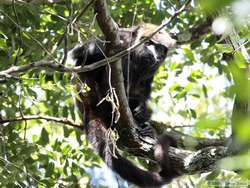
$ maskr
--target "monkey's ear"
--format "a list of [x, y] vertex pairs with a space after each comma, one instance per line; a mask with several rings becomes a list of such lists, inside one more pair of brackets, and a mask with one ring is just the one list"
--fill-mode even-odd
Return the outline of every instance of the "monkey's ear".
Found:
[[126, 48], [130, 47], [128, 46], [132, 44], [130, 43], [133, 42], [137, 35], [137, 34], [139, 27], [140, 26], [133, 26], [135, 27], [127, 28], [119, 28], [119, 30], [118, 30], [121, 42], [122, 47]]
[[131, 27], [131, 31], [134, 37], [135, 36], [136, 36], [140, 30], [142, 30], [144, 27], [144, 23], [142, 23], [136, 26]]
[[143, 23], [142, 23], [137, 26], [133, 26], [129, 28], [119, 28], [119, 33], [122, 45], [122, 46], [127, 48], [131, 42], [134, 44], [136, 43], [142, 38], [144, 31], [145, 24]]
[[134, 28], [132, 35], [132, 37], [134, 40], [134, 42], [135, 44], [139, 42], [142, 37], [143, 37], [145, 29], [145, 23], [142, 22], [142, 23], [138, 25], [138, 26]]

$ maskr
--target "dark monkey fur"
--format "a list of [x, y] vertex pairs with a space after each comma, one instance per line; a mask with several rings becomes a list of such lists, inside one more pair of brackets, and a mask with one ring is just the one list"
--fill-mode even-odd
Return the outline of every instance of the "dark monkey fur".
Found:
[[[123, 178], [139, 186], [146, 187], [158, 187], [170, 181], [176, 175], [171, 169], [168, 157], [163, 154], [171, 143], [167, 136], [160, 136], [156, 145], [155, 159], [158, 161], [162, 170], [158, 173], [142, 170], [121, 156], [115, 148], [115, 153], [111, 153], [113, 146], [109, 144], [106, 138], [107, 129], [116, 124], [112, 120], [112, 111], [111, 104], [105, 101], [97, 105], [107, 94], [109, 89], [107, 67], [102, 67], [89, 72], [79, 74], [82, 81], [90, 87], [90, 91], [84, 94], [80, 92], [80, 84], [77, 84], [81, 99], [77, 101], [79, 109], [84, 116], [85, 120], [86, 133], [90, 142], [109, 167]], [[139, 127], [145, 128], [151, 116], [151, 111], [146, 104], [151, 92], [151, 84], [155, 73], [161, 64], [166, 59], [168, 49], [174, 46], [175, 42], [164, 30], [161, 30], [148, 41], [137, 48], [128, 55], [122, 57], [124, 83], [127, 94], [129, 105], [135, 120]], [[77, 66], [89, 65], [105, 58], [105, 43], [99, 40], [95, 40], [85, 45], [78, 45], [71, 51], [72, 57]], [[140, 41], [143, 37], [147, 37], [157, 26], [150, 24], [143, 23], [138, 26], [131, 28], [122, 28], [118, 31], [121, 42], [121, 50], [124, 50], [130, 46]]]

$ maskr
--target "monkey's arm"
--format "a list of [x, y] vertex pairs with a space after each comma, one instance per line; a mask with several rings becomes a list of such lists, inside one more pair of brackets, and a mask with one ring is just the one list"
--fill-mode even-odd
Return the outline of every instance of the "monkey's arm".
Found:
[[80, 44], [76, 45], [71, 51], [71, 55], [73, 60], [76, 60], [76, 66], [82, 66], [85, 64], [90, 64], [96, 62], [105, 58], [104, 54], [105, 52], [105, 44], [99, 41], [92, 41], [87, 44], [88, 45]]

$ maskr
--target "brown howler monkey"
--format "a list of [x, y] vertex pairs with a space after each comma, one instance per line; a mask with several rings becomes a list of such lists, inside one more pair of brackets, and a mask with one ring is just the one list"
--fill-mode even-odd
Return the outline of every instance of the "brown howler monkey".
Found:
[[[85, 119], [84, 123], [88, 139], [93, 146], [109, 167], [123, 178], [139, 186], [150, 187], [156, 187], [168, 182], [175, 176], [174, 173], [169, 172], [170, 167], [163, 161], [168, 161], [167, 155], [155, 156], [157, 161], [159, 162], [163, 169], [160, 174], [142, 170], [121, 156], [115, 148], [115, 153], [109, 153], [113, 146], [106, 140], [106, 134], [111, 125], [116, 124], [112, 120], [112, 111], [111, 104], [105, 101], [98, 105], [97, 104], [106, 96], [109, 89], [108, 78], [108, 72], [107, 67], [102, 67], [86, 73], [79, 73], [81, 80], [88, 85], [90, 91], [85, 94], [81, 93], [80, 84], [77, 84], [81, 99], [77, 103], [79, 108]], [[146, 42], [122, 58], [124, 82], [130, 108], [134, 118], [139, 127], [143, 128], [147, 125], [152, 113], [146, 104], [150, 96], [152, 83], [154, 74], [165, 59], [169, 48], [173, 47], [175, 40], [171, 38], [167, 32], [161, 30]], [[105, 58], [105, 53], [106, 47], [105, 42], [98, 40], [94, 40], [85, 45], [78, 45], [71, 51], [72, 57], [77, 66], [89, 65]], [[156, 25], [143, 23], [138, 26], [130, 28], [121, 28], [118, 32], [121, 42], [121, 50], [126, 50], [129, 46], [139, 42], [142, 38], [150, 36], [148, 35], [158, 27]], [[169, 145], [167, 137], [161, 136], [158, 141], [158, 144], [165, 148]]]

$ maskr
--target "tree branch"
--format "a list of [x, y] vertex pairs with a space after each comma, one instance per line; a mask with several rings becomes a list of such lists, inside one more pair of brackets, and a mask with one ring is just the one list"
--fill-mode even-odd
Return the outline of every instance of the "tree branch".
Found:
[[[134, 121], [132, 113], [130, 110], [124, 87], [124, 82], [121, 59], [120, 58], [117, 62], [111, 65], [111, 71], [112, 87], [114, 87], [116, 92], [120, 107], [119, 110], [121, 114], [119, 121], [119, 129], [121, 124], [123, 128], [128, 128], [129, 126], [129, 130], [128, 133], [133, 130], [133, 129], [136, 125]], [[94, 9], [97, 14], [97, 21], [107, 41], [111, 41], [107, 45], [107, 52], [108, 56], [115, 54], [116, 50], [114, 49], [119, 49], [121, 44], [120, 43], [120, 39], [118, 35], [118, 27], [116, 23], [115, 23], [110, 15], [106, 2], [106, 0], [96, 0], [94, 4]]]
[[[15, 0], [15, 3], [20, 4], [47, 4], [62, 3], [66, 3], [62, 0]], [[12, 4], [12, 0], [0, 0], [0, 4]]]
[[59, 123], [66, 124], [75, 128], [83, 129], [84, 128], [80, 125], [82, 124], [78, 124], [73, 121], [66, 118], [60, 118], [51, 116], [39, 115], [25, 115], [21, 117], [18, 117], [10, 119], [0, 119], [0, 124], [16, 122], [20, 121], [33, 120], [42, 120], [51, 121]]
[[[45, 60], [41, 60], [27, 65], [19, 66], [14, 66], [6, 70], [2, 71], [0, 71], [0, 79], [1, 81], [1, 77], [6, 79], [11, 77], [12, 74], [20, 72], [23, 72], [36, 69], [43, 70], [49, 69], [61, 72], [77, 72], [75, 73], [92, 71], [100, 67], [107, 65], [107, 63], [112, 63], [117, 61], [122, 57], [126, 55], [130, 52], [134, 50], [141, 45], [147, 41], [151, 38], [159, 31], [165, 27], [175, 18], [183, 11], [186, 9], [191, 0], [188, 0], [187, 2], [168, 19], [167, 19], [158, 27], [147, 37], [142, 40], [138, 43], [133, 45], [125, 50], [122, 51], [114, 54], [111, 56], [90, 65], [80, 66], [72, 68], [67, 67], [62, 65], [63, 64], [56, 64], [51, 61]], [[111, 17], [108, 19], [110, 23], [115, 25], [114, 22]], [[107, 33], [107, 35], [111, 35], [107, 37], [114, 37], [113, 34]], [[113, 29], [117, 29], [116, 26], [112, 26]], [[104, 28], [108, 31], [111, 29]]]
[[[167, 155], [170, 157], [171, 163], [175, 171], [177, 171], [179, 176], [186, 174], [192, 174], [201, 173], [209, 171], [214, 170], [218, 161], [219, 160], [232, 154], [227, 150], [227, 147], [221, 146], [216, 146], [214, 147], [206, 147], [194, 152], [194, 151], [185, 150], [177, 148], [171, 147], [169, 149]], [[71, 126], [75, 128], [82, 129], [81, 124], [78, 124], [73, 121], [66, 118], [60, 118], [48, 116], [40, 115], [24, 115], [26, 116], [9, 119], [3, 119], [5, 120], [0, 119], [0, 124], [15, 122], [29, 120], [42, 120], [51, 121], [64, 124]], [[148, 151], [141, 147], [134, 148], [132, 143], [131, 147], [124, 149], [129, 152], [134, 154], [135, 156], [144, 157], [153, 161], [154, 161], [154, 156], [152, 150]], [[174, 135], [178, 135], [178, 138], [181, 138], [184, 134], [180, 132], [176, 131]], [[200, 138], [200, 143], [204, 143], [208, 140], [205, 138]], [[191, 136], [185, 135], [189, 137]]]
[[163, 123], [155, 121], [151, 121], [151, 125], [153, 126], [156, 131], [158, 135], [166, 134], [167, 135], [176, 141], [178, 149], [179, 148], [181, 148], [191, 150], [198, 150], [206, 147], [215, 146], [227, 146], [230, 141], [231, 138], [219, 139], [199, 138], [194, 137], [183, 133], [179, 131], [174, 130], [172, 126], [171, 125], [167, 125]]
[[[168, 135], [171, 137], [177, 142], [178, 148], [181, 148], [190, 150], [194, 150], [201, 149], [206, 147], [215, 146], [226, 146], [230, 138], [224, 140], [203, 138], [196, 138], [178, 131], [172, 130], [167, 132], [165, 131], [166, 127], [172, 127], [158, 122], [154, 122], [154, 128], [155, 128], [157, 124], [157, 127], [161, 127], [161, 130], [157, 129], [157, 133], [159, 134], [163, 134], [163, 133]], [[16, 122], [22, 121], [33, 120], [42, 120], [51, 121], [59, 123], [66, 124], [75, 128], [83, 129], [81, 128], [83, 128], [80, 123], [76, 123], [72, 120], [65, 118], [60, 118], [51, 116], [41, 115], [25, 115], [22, 117], [18, 117], [7, 119], [0, 119], [0, 124]]]

